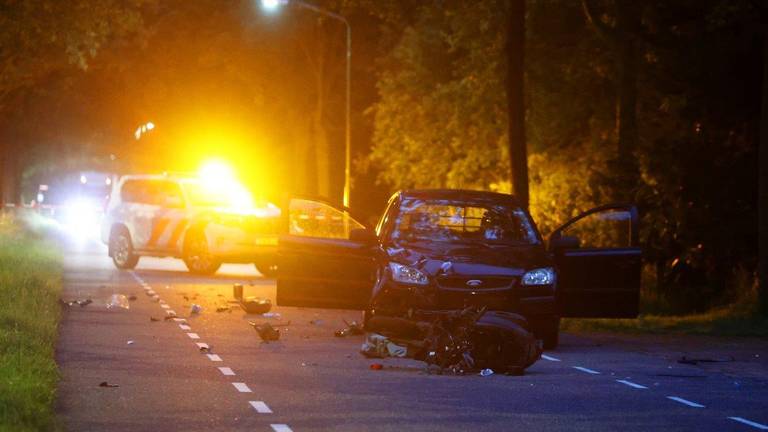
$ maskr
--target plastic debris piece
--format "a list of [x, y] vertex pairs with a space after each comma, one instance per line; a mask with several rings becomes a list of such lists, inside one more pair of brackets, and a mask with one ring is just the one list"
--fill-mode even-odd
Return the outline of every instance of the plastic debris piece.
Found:
[[104, 381], [99, 384], [100, 388], [101, 387], [115, 388], [120, 386], [117, 384], [111, 384], [106, 381]]
[[108, 309], [114, 309], [119, 308], [126, 309], [130, 309], [129, 301], [125, 295], [119, 294], [113, 294], [110, 298], [106, 305]]
[[493, 375], [494, 373], [495, 372], [491, 369], [485, 368], [487, 369], [482, 369], [479, 374], [479, 375], [483, 377], [487, 377]]
[[127, 345], [132, 345], [136, 342], [132, 340], [128, 340], [127, 343]]
[[369, 366], [369, 368], [372, 370], [381, 370], [383, 369], [383, 365], [379, 363], [374, 363]]
[[253, 323], [254, 328], [257, 332], [262, 340], [267, 343], [271, 341], [275, 341], [279, 340], [280, 336], [279, 330], [274, 328], [271, 324], [267, 323], [261, 324], [257, 324]]
[[190, 313], [194, 314], [198, 314], [202, 312], [203, 309], [202, 306], [201, 306], [197, 304], [192, 304], [191, 306]]
[[92, 303], [92, 301], [91, 299], [87, 299], [85, 300], [78, 300], [77, 303], [80, 307], [83, 307], [88, 305]]
[[265, 298], [251, 297], [247, 297], [240, 301], [240, 305], [245, 312], [249, 314], [263, 314], [269, 312], [271, 309], [272, 305], [270, 300]]
[[386, 346], [389, 356], [394, 357], [406, 357], [407, 351], [407, 347], [398, 345], [392, 342], [388, 342]]
[[361, 347], [360, 351], [363, 356], [370, 358], [383, 358], [388, 356], [387, 344], [389, 343], [389, 339], [385, 336], [375, 333], [368, 333], [364, 342]]
[[346, 328], [334, 332], [334, 336], [339, 337], [343, 337], [351, 335], [359, 335], [364, 334], [363, 326], [356, 322], [357, 321], [347, 322], [345, 319], [344, 322], [347, 326]]
[[219, 306], [216, 308], [216, 312], [231, 312], [231, 310], [229, 306]]

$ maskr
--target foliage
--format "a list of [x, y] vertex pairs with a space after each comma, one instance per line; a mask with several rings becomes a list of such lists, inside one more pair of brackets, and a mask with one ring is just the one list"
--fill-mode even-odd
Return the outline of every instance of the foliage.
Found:
[[61, 258], [56, 248], [20, 228], [5, 215], [0, 218], [0, 296], [3, 300], [0, 304], [0, 430], [16, 431], [31, 430], [51, 430], [55, 425], [53, 406], [58, 376], [58, 371], [54, 358], [54, 349], [60, 312], [58, 301], [61, 289]]

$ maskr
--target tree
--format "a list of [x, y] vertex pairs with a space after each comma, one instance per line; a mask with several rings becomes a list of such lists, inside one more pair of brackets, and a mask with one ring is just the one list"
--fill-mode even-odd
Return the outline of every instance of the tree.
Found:
[[507, 41], [507, 66], [508, 70], [507, 81], [508, 115], [508, 133], [512, 191], [523, 207], [527, 209], [529, 204], [528, 165], [527, 150], [525, 132], [525, 119], [524, 78], [526, 0], [511, 0], [509, 11]]

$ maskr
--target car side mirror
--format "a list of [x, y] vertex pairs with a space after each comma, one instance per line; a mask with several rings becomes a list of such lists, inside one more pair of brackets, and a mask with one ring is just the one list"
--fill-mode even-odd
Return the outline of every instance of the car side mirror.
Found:
[[376, 243], [377, 239], [376, 234], [372, 230], [368, 229], [361, 228], [357, 228], [351, 230], [349, 234], [349, 240], [366, 244], [372, 244]]
[[550, 251], [555, 251], [567, 249], [576, 249], [580, 247], [580, 241], [578, 237], [572, 236], [562, 236], [558, 235], [550, 238], [549, 247]]

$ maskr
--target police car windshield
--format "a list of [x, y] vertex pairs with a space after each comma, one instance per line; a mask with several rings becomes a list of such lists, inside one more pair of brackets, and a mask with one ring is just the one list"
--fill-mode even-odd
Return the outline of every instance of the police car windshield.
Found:
[[200, 207], [215, 207], [219, 208], [236, 207], [242, 207], [244, 203], [239, 203], [233, 202], [232, 194], [227, 191], [218, 191], [205, 187], [199, 182], [195, 180], [182, 181], [182, 185], [189, 201], [193, 206]]

